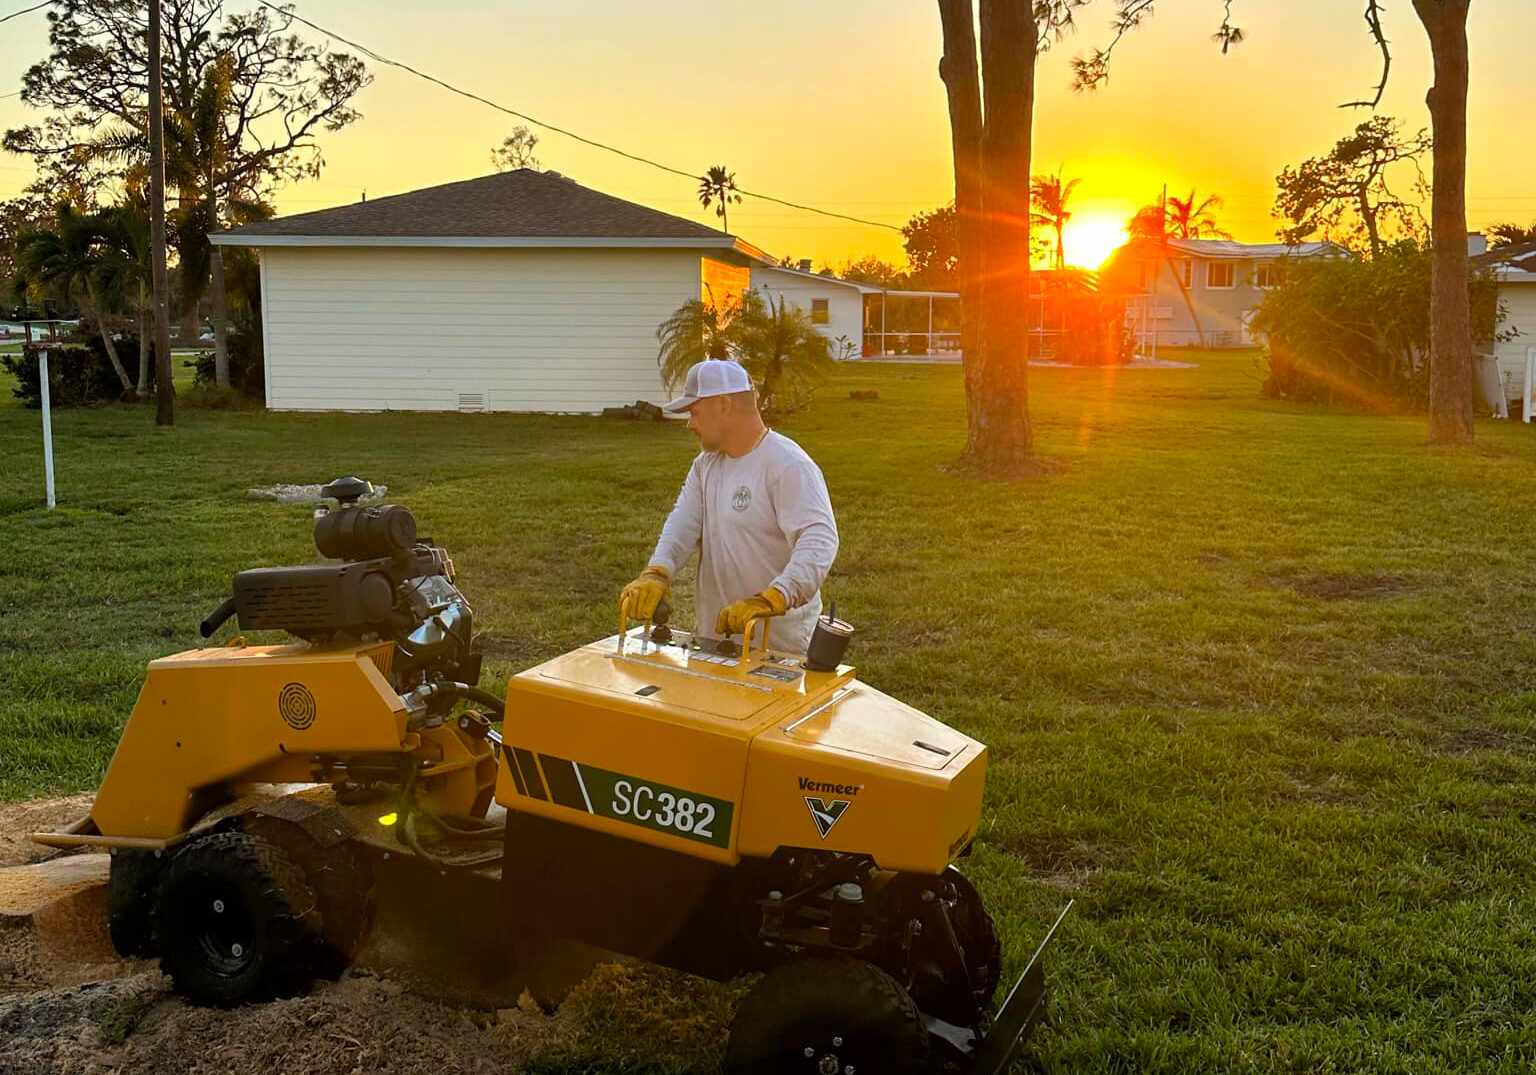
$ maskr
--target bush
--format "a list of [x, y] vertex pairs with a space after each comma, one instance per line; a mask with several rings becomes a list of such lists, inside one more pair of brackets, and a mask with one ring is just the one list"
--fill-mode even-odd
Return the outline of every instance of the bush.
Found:
[[[1432, 251], [1412, 241], [1400, 241], [1370, 260], [1355, 257], [1299, 260], [1285, 263], [1279, 286], [1269, 293], [1253, 318], [1251, 329], [1266, 338], [1268, 371], [1261, 390], [1265, 397], [1337, 405], [1378, 412], [1428, 407], [1427, 374], [1429, 348]], [[1473, 274], [1468, 281], [1475, 343], [1487, 343], [1498, 337], [1497, 285], [1484, 274]]]
[[[137, 398], [131, 390], [125, 393], [108, 356], [98, 333], [81, 342], [49, 348], [49, 381], [51, 406], [55, 408], [82, 407]], [[17, 381], [13, 394], [27, 409], [41, 409], [39, 365], [33, 354], [0, 355], [0, 363]], [[120, 358], [136, 382], [139, 341], [138, 336], [124, 334], [114, 339]], [[151, 393], [155, 382], [152, 347], [150, 378]]]
[[1043, 303], [1042, 324], [1053, 337], [1052, 358], [1058, 362], [1082, 366], [1124, 365], [1134, 357], [1134, 341], [1126, 323], [1123, 299], [1116, 295], [1106, 295], [1068, 285], [1047, 290]]
[[[265, 398], [263, 345], [259, 312], [245, 312], [231, 324], [227, 340], [231, 388], [242, 394], [260, 399]], [[194, 388], [208, 390], [216, 386], [215, 355], [210, 351], [200, 352], [194, 361]]]

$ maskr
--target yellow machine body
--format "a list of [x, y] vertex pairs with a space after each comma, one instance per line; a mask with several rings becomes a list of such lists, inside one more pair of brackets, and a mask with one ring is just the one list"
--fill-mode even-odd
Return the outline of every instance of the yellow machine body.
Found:
[[731, 660], [696, 648], [688, 636], [657, 645], [641, 627], [568, 653], [514, 676], [509, 683], [496, 797], [507, 808], [726, 865], [793, 846], [870, 855], [881, 869], [938, 875], [971, 841], [981, 812], [986, 746], [857, 680], [849, 665], [828, 673], [805, 671], [798, 656], [762, 651]]
[[168, 842], [185, 833], [205, 811], [249, 785], [316, 782], [319, 759], [346, 759], [364, 755], [416, 755], [424, 764], [421, 775], [422, 797], [446, 812], [470, 813], [490, 782], [492, 762], [485, 743], [470, 743], [449, 726], [408, 732], [406, 704], [385, 679], [394, 650], [392, 642], [327, 647], [300, 643], [271, 646], [236, 645], [190, 650], [153, 661], [89, 816], [96, 834], [73, 837], [70, 843], [133, 844]]

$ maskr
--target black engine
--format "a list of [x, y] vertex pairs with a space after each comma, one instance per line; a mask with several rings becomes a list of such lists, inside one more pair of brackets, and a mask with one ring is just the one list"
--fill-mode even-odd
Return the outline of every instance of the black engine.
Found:
[[233, 576], [233, 595], [200, 625], [205, 638], [234, 614], [242, 630], [282, 630], [313, 642], [392, 640], [397, 644], [391, 677], [398, 689], [420, 682], [427, 670], [471, 685], [479, 681], [480, 655], [472, 649], [472, 610], [454, 583], [453, 565], [443, 547], [417, 540], [416, 520], [402, 505], [361, 506], [360, 500], [373, 492], [372, 484], [354, 477], [334, 480], [321, 490], [322, 496], [336, 500], [338, 508], [318, 515], [314, 538], [318, 552], [341, 562], [246, 569]]

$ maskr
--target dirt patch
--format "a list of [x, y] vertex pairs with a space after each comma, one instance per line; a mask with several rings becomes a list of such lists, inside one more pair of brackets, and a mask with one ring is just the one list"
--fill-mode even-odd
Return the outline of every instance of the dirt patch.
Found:
[[11, 803], [0, 803], [0, 867], [36, 861], [49, 851], [30, 842], [31, 833], [55, 828], [79, 818], [89, 810], [93, 797], [88, 795], [61, 798], [33, 800]]
[[[734, 1006], [747, 983], [723, 986], [644, 964], [603, 962], [593, 971], [594, 953], [550, 937], [519, 942], [507, 968], [537, 992], [473, 991], [476, 964], [487, 962], [468, 935], [449, 927], [468, 918], [445, 887], [446, 908], [411, 896], [421, 915], [415, 928], [381, 905], [381, 926], [358, 968], [299, 997], [226, 1011], [191, 1006], [175, 995], [155, 962], [118, 960], [98, 944], [45, 948], [31, 919], [0, 914], [0, 1075], [424, 1075], [574, 1071], [682, 1072], [715, 1070]], [[35, 858], [25, 834], [76, 818], [90, 802], [88, 797], [0, 805], [0, 847], [13, 865]], [[104, 905], [70, 907], [84, 916], [71, 934], [105, 943]]]
[[[501, 1010], [444, 1004], [370, 972], [357, 972], [300, 997], [226, 1011], [192, 1007], [170, 993], [165, 978], [149, 971], [116, 981], [0, 998], [0, 1039], [8, 1043], [0, 1058], [0, 1075], [164, 1075], [171, 1072], [191, 1075], [439, 1075], [444, 1072], [507, 1075], [529, 1070], [707, 1070], [714, 1066], [726, 1026], [713, 1006], [679, 1006], [662, 971], [611, 964], [590, 979], [557, 1010], [548, 1014], [529, 996]], [[636, 1045], [648, 1054], [644, 1063], [636, 1059]], [[661, 1000], [628, 1002], [655, 993]]]
[[1022, 860], [1030, 869], [1033, 879], [1069, 891], [1081, 890], [1092, 877], [1125, 857], [1129, 850], [1121, 845], [1092, 842], [1065, 837], [1040, 835], [1020, 837], [996, 842], [1004, 851]]
[[1382, 574], [1335, 572], [1327, 572], [1275, 577], [1272, 581], [1276, 585], [1290, 589], [1303, 596], [1331, 600], [1381, 600], [1399, 596], [1415, 588], [1415, 583], [1407, 577], [1399, 574]]
[[1435, 748], [1448, 753], [1468, 753], [1486, 751], [1505, 752], [1513, 750], [1529, 750], [1536, 742], [1536, 738], [1528, 734], [1487, 726], [1471, 726], [1446, 730], [1439, 738]]

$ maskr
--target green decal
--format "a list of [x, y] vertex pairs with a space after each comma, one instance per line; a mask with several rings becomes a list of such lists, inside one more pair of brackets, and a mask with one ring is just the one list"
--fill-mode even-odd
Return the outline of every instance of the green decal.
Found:
[[578, 763], [577, 768], [592, 811], [598, 815], [722, 848], [728, 846], [734, 804], [724, 800]]

